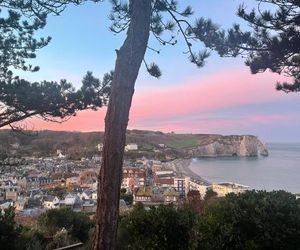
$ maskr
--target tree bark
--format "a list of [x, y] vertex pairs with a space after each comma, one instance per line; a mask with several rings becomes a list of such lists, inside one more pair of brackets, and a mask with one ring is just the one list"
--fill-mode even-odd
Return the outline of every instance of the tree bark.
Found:
[[126, 131], [129, 118], [129, 113], [135, 84], [138, 74], [148, 43], [150, 28], [151, 4], [150, 0], [130, 0], [131, 14], [131, 20], [126, 39], [124, 43], [118, 52], [112, 84], [112, 89], [107, 112], [105, 119], [105, 129], [103, 155], [103, 159], [98, 180], [98, 193], [95, 235], [93, 245], [93, 250], [115, 250], [119, 210], [119, 203], [122, 172], [124, 150], [126, 138]]

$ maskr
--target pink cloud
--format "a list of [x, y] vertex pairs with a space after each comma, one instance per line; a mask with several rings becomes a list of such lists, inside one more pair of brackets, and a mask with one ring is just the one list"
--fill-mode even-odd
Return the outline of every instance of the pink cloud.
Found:
[[[172, 86], [164, 86], [157, 88], [145, 88], [141, 89], [135, 93], [130, 114], [129, 128], [152, 129], [166, 131], [182, 131], [186, 132], [191, 131], [207, 131], [220, 129], [226, 127], [243, 126], [243, 124], [264, 123], [287, 119], [287, 117], [273, 115], [265, 116], [255, 116], [238, 119], [225, 118], [217, 118], [211, 117], [215, 112], [247, 105], [258, 104], [262, 104], [270, 102], [293, 98], [275, 90], [274, 85], [278, 79], [278, 75], [265, 73], [265, 74], [252, 75], [246, 70], [235, 70], [220, 72], [210, 76], [204, 77], [200, 80], [196, 79], [189, 79], [185, 82]], [[97, 112], [91, 111], [87, 111], [81, 112], [75, 117], [63, 124], [50, 123], [35, 119], [30, 120], [34, 125], [34, 129], [72, 130], [87, 131], [100, 130], [104, 130], [104, 120], [106, 109], [101, 109]], [[198, 114], [194, 121], [189, 117], [194, 114]], [[180, 117], [180, 121], [174, 121], [174, 117]], [[204, 114], [210, 114], [209, 117]]]
[[[227, 117], [221, 118], [215, 117], [192, 119], [187, 118], [180, 120], [159, 122], [158, 120], [151, 124], [151, 129], [155, 130], [159, 130], [164, 132], [168, 132], [173, 131], [179, 133], [222, 133], [222, 131], [228, 131], [235, 130], [237, 134], [239, 130], [250, 131], [254, 126], [259, 127], [267, 127], [276, 123], [277, 125], [281, 123], [288, 123], [296, 120], [294, 116], [289, 114], [279, 115], [278, 114], [274, 115], [245, 115], [238, 117]], [[147, 124], [141, 125], [140, 129], [147, 129]]]
[[251, 75], [244, 70], [236, 71], [222, 72], [205, 78], [201, 80], [193, 79], [179, 85], [172, 87], [167, 86], [154, 89], [149, 88], [136, 93], [134, 99], [131, 113], [133, 121], [150, 117], [157, 118], [175, 115], [179, 115], [196, 112], [209, 112], [221, 109], [251, 104], [257, 104], [279, 99], [285, 97], [282, 93], [275, 91], [274, 84], [279, 78], [273, 74], [269, 74]]

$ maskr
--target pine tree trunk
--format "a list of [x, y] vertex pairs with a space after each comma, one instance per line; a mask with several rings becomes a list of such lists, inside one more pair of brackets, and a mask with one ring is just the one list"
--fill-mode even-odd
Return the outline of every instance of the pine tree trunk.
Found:
[[134, 87], [138, 74], [148, 43], [150, 26], [151, 4], [151, 0], [131, 0], [131, 21], [125, 42], [118, 52], [112, 84], [112, 90], [105, 120], [105, 129], [103, 155], [103, 160], [98, 180], [98, 193], [95, 236], [94, 240], [93, 249], [110, 250], [115, 249], [116, 243], [117, 228], [119, 211], [119, 203], [122, 172], [123, 158], [126, 136], [126, 131], [129, 118], [129, 112], [134, 91]]

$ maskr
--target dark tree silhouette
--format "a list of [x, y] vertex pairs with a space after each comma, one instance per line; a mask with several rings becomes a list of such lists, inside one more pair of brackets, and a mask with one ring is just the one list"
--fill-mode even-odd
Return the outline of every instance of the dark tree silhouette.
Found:
[[13, 69], [35, 72], [40, 67], [31, 65], [25, 62], [36, 57], [36, 51], [46, 46], [50, 41], [51, 37], [36, 39], [35, 32], [44, 27], [46, 23], [46, 18], [48, 13], [53, 12], [57, 14], [63, 10], [67, 2], [72, 2], [78, 4], [83, 1], [7, 1], [0, 1], [0, 14], [4, 15], [0, 19], [0, 128], [8, 125], [14, 128], [22, 128], [19, 122], [29, 117], [37, 116], [43, 119], [51, 121], [62, 122], [80, 110], [89, 109], [95, 109], [107, 104], [113, 72], [105, 74], [103, 82], [93, 76], [91, 72], [87, 73], [82, 82], [82, 86], [79, 90], [75, 90], [71, 83], [61, 79], [60, 83], [46, 81], [32, 83], [13, 75]]
[[235, 57], [241, 55], [247, 58], [246, 65], [250, 67], [252, 73], [254, 74], [266, 71], [268, 69], [276, 73], [292, 78], [292, 82], [277, 83], [276, 88], [286, 92], [300, 92], [300, 2], [293, 0], [257, 0], [258, 4], [258, 8], [248, 12], [245, 5], [241, 5], [238, 10], [237, 15], [249, 24], [251, 31], [243, 31], [237, 23], [227, 32], [223, 31], [216, 25], [211, 22], [209, 26], [206, 26], [207, 22], [202, 19], [198, 21], [195, 27], [191, 28], [190, 32], [194, 34], [209, 47], [217, 51], [222, 56], [231, 56]]

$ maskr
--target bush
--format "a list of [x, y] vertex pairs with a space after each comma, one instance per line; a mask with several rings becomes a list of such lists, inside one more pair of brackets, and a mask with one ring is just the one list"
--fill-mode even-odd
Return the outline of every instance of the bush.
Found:
[[239, 250], [244, 249], [283, 249], [285, 250], [300, 249], [300, 200], [296, 200], [295, 196], [289, 193], [282, 191], [264, 192], [266, 191], [249, 191], [240, 195], [230, 194], [223, 199], [205, 208], [204, 212], [200, 219], [199, 228], [200, 236], [199, 249], [209, 249], [213, 250], [224, 249], [235, 249]]
[[168, 249], [190, 249], [192, 245], [196, 241], [193, 228], [196, 226], [196, 215], [188, 210], [177, 210], [172, 206], [167, 206], [161, 205], [157, 207], [151, 207], [148, 211], [141, 205], [137, 205], [134, 209], [132, 213], [121, 218], [119, 225], [118, 238], [118, 249], [161, 249], [159, 250]]
[[60, 209], [52, 209], [40, 215], [38, 219], [38, 223], [43, 231], [47, 234], [51, 236], [55, 235], [56, 233], [64, 228], [71, 236], [75, 240], [85, 242], [88, 240], [88, 233], [91, 228], [93, 224], [89, 217], [85, 214], [80, 212], [75, 212], [68, 208], [62, 208]]

